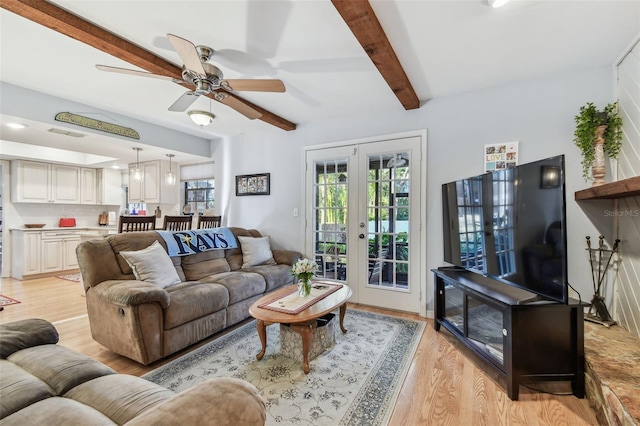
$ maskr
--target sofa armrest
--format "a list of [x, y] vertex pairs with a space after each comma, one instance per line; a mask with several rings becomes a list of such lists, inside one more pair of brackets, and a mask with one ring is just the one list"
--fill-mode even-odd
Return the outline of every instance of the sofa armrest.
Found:
[[232, 378], [213, 378], [201, 383], [194, 387], [179, 393], [161, 404], [126, 423], [127, 426], [155, 425], [199, 425], [214, 424], [218, 426], [249, 426], [264, 425], [266, 420], [266, 410], [264, 400], [253, 385], [243, 380]]
[[170, 303], [170, 298], [167, 291], [152, 284], [147, 282], [135, 280], [110, 280], [105, 281], [94, 287], [92, 287], [88, 290], [94, 293], [98, 298], [115, 304], [132, 306], [141, 305], [147, 303], [159, 303], [163, 309], [167, 309]]
[[301, 253], [297, 251], [289, 250], [272, 250], [273, 258], [277, 264], [285, 264], [292, 265], [298, 259], [302, 257]]
[[31, 347], [48, 344], [56, 344], [59, 339], [58, 333], [54, 326], [49, 322], [43, 319], [31, 318], [3, 324], [0, 324], [0, 358], [3, 359], [20, 350]]

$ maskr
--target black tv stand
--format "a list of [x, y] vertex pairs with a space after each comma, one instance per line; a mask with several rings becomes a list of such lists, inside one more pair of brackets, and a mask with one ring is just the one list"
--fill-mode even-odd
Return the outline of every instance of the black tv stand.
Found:
[[572, 298], [568, 304], [551, 301], [545, 301], [533, 293], [463, 269], [447, 267], [433, 270], [435, 281], [435, 329], [445, 328], [506, 379], [508, 397], [517, 401], [519, 394], [519, 385], [541, 381], [571, 381], [573, 395], [584, 398], [584, 346], [583, 305]]

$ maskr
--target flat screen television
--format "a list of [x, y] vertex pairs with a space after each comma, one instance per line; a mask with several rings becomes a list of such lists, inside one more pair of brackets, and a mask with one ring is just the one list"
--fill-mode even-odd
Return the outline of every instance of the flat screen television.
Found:
[[490, 277], [507, 284], [527, 290], [542, 298], [568, 304], [568, 289], [566, 243], [566, 225], [564, 171], [564, 156], [562, 155], [443, 184], [442, 188], [443, 202], [444, 261], [454, 265]]

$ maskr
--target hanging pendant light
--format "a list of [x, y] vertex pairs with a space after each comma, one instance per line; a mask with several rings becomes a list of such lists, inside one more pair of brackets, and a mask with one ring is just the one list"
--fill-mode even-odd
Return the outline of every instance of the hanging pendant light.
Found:
[[130, 175], [132, 179], [139, 182], [143, 180], [144, 176], [144, 175], [140, 166], [139, 159], [139, 152], [143, 150], [140, 148], [135, 147], [132, 149], [136, 151], [136, 162], [135, 167], [130, 170]]
[[165, 181], [167, 185], [171, 185], [171, 186], [175, 185], [177, 180], [176, 177], [175, 173], [172, 172], [172, 164], [171, 162], [172, 158], [176, 155], [172, 154], [166, 154], [167, 157], [169, 157], [169, 170], [166, 172], [165, 177]]

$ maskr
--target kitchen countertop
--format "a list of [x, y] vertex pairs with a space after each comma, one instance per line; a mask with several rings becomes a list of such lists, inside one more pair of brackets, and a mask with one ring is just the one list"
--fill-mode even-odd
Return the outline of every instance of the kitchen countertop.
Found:
[[86, 231], [93, 232], [99, 235], [99, 231], [105, 231], [108, 233], [117, 233], [118, 227], [116, 226], [103, 226], [71, 227], [45, 226], [41, 228], [27, 228], [23, 227], [15, 228], [11, 228], [10, 231], [40, 232], [41, 231], [72, 231], [70, 230], [79, 231]]

